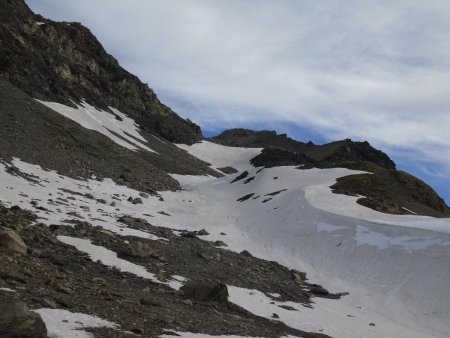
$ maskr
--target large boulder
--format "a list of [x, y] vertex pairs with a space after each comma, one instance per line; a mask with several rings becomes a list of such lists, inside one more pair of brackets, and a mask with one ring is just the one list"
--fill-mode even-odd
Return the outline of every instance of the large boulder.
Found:
[[226, 302], [229, 296], [227, 287], [224, 283], [209, 281], [189, 281], [184, 285], [180, 289], [183, 293], [185, 297], [200, 301], [209, 301]]
[[27, 254], [27, 247], [26, 245], [21, 238], [17, 233], [10, 229], [2, 229], [4, 230], [0, 230], [0, 250], [8, 250], [16, 252], [23, 254]]
[[125, 256], [142, 258], [149, 257], [152, 255], [153, 251], [152, 249], [141, 242], [139, 241], [134, 241], [136, 242], [132, 242], [125, 247], [119, 249], [119, 254]]
[[31, 311], [29, 309], [25, 303], [17, 302], [16, 303], [4, 304], [0, 304], [0, 337], [5, 338], [42, 338], [47, 337], [47, 330], [45, 324], [39, 314]]

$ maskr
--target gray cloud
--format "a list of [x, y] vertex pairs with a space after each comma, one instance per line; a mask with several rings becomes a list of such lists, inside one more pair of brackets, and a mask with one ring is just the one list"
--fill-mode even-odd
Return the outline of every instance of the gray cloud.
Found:
[[426, 161], [440, 166], [438, 175], [450, 177], [450, 3], [444, 0], [424, 1], [413, 0], [372, 2], [352, 0], [310, 1], [199, 1], [173, 0], [169, 1], [77, 0], [29, 0], [29, 5], [35, 10], [53, 19], [79, 21], [91, 28], [110, 53], [118, 58], [123, 66], [147, 82], [181, 115], [188, 116], [205, 127], [213, 129], [232, 122], [293, 122], [332, 139], [348, 137], [367, 140], [397, 156], [417, 163], [428, 172]]

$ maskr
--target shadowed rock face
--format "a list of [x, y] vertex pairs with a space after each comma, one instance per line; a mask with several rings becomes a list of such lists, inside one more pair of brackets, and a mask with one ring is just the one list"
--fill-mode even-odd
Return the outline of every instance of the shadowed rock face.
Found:
[[0, 250], [6, 250], [15, 252], [23, 254], [27, 254], [27, 247], [23, 241], [17, 233], [10, 229], [6, 229], [4, 230], [0, 228]]
[[47, 329], [41, 317], [37, 313], [30, 311], [27, 305], [21, 302], [14, 302], [16, 303], [0, 304], [0, 336], [6, 338], [12, 338], [16, 337], [25, 338], [43, 338], [47, 337]]
[[436, 217], [450, 217], [450, 210], [443, 199], [438, 196], [433, 189], [422, 181], [411, 175], [403, 171], [385, 170], [375, 172], [372, 174], [362, 174], [343, 177], [338, 179], [336, 184], [331, 187], [335, 193], [361, 195], [366, 197], [358, 199], [358, 203], [378, 211], [393, 214], [418, 214]]
[[283, 166], [302, 165], [307, 167], [311, 167], [316, 164], [314, 160], [305, 155], [276, 148], [264, 148], [260, 154], [255, 157], [249, 162], [256, 167], [268, 167]]
[[248, 147], [275, 148], [285, 151], [305, 155], [315, 161], [320, 162], [322, 167], [333, 167], [342, 166], [343, 162], [370, 162], [387, 169], [395, 169], [395, 163], [384, 153], [374, 148], [367, 142], [355, 142], [348, 139], [343, 140], [321, 145], [316, 145], [311, 142], [305, 143], [291, 139], [285, 134], [278, 134], [274, 131], [255, 131], [244, 129], [230, 129], [210, 139], [213, 142], [227, 146]]
[[184, 285], [182, 286], [181, 290], [186, 297], [201, 301], [209, 301], [226, 302], [229, 296], [227, 286], [224, 284], [219, 282], [205, 281], [189, 281]]
[[146, 131], [155, 133], [172, 142], [191, 144], [202, 139], [200, 127], [188, 120], [183, 119], [159, 101], [155, 93], [135, 76], [123, 69], [114, 57], [108, 54], [90, 30], [78, 23], [54, 22], [32, 12], [22, 0], [2, 0], [0, 6], [0, 75], [32, 97], [48, 101], [54, 101], [73, 106], [73, 102], [80, 102], [83, 98], [89, 103], [99, 108], [105, 109], [109, 106], [116, 108], [136, 120]]

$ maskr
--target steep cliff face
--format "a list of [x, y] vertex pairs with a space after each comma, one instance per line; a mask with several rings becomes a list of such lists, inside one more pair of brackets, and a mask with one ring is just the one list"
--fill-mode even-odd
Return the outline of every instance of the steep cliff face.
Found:
[[34, 98], [71, 105], [84, 99], [90, 104], [103, 109], [113, 107], [130, 116], [145, 130], [159, 135], [172, 142], [192, 144], [202, 138], [200, 127], [188, 120], [183, 119], [159, 101], [152, 89], [121, 67], [115, 58], [108, 54], [90, 30], [78, 23], [55, 22], [34, 14], [22, 0], [3, 0], [0, 4], [0, 75]]

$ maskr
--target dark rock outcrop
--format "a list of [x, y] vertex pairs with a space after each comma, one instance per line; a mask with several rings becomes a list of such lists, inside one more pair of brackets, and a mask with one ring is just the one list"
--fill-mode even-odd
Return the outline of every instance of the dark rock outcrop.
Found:
[[34, 14], [27, 6], [23, 0], [5, 0], [0, 2], [0, 75], [32, 97], [46, 101], [54, 101], [73, 106], [73, 101], [78, 102], [84, 100], [97, 107], [107, 110], [110, 105], [133, 118], [145, 131], [157, 134], [172, 142], [191, 144], [202, 139], [200, 127], [188, 120], [184, 120], [160, 102], [154, 92], [144, 83], [121, 67], [115, 58], [108, 54], [89, 29], [76, 22], [55, 22]]
[[[278, 161], [282, 162], [282, 157], [286, 159], [286, 162], [296, 162], [291, 159], [293, 155], [289, 153], [306, 155], [305, 160], [314, 161], [318, 163], [321, 167], [346, 167], [350, 161], [352, 164], [369, 162], [386, 169], [395, 169], [395, 163], [384, 153], [374, 148], [367, 142], [355, 142], [349, 139], [329, 143], [321, 145], [315, 145], [311, 142], [305, 143], [290, 138], [285, 134], [278, 134], [274, 131], [255, 131], [244, 129], [229, 129], [210, 139], [213, 142], [227, 146], [246, 147], [253, 147], [269, 149], [278, 149], [285, 152], [278, 157]], [[294, 160], [299, 160], [298, 156]]]
[[207, 301], [226, 302], [229, 296], [227, 286], [223, 283], [208, 281], [189, 281], [179, 289], [182, 291], [185, 297], [193, 299], [200, 301]]
[[25, 254], [27, 253], [27, 247], [20, 236], [17, 233], [10, 229], [1, 229], [0, 227], [0, 250], [4, 250]]
[[245, 171], [243, 172], [234, 178], [230, 183], [234, 183], [243, 179], [247, 177], [249, 173], [247, 172], [249, 171]]
[[230, 166], [226, 166], [228, 167], [217, 168], [217, 169], [226, 174], [230, 174], [237, 173], [238, 171], [238, 170]]
[[401, 171], [393, 171], [379, 170], [371, 174], [367, 174], [351, 175], [337, 179], [337, 183], [330, 187], [334, 192], [342, 194], [353, 195], [359, 195], [366, 196], [356, 201], [360, 204], [381, 212], [396, 214], [418, 214], [439, 217], [450, 217], [450, 210], [443, 199], [439, 197], [433, 189], [424, 182], [405, 172]]
[[0, 337], [7, 338], [43, 338], [47, 337], [47, 330], [45, 324], [39, 314], [36, 313], [29, 310], [28, 306], [24, 303], [20, 302], [14, 302], [16, 303], [0, 304]]
[[249, 162], [256, 167], [265, 167], [286, 166], [301, 165], [307, 168], [310, 168], [316, 165], [316, 161], [310, 158], [306, 155], [301, 153], [292, 152], [277, 148], [272, 147], [268, 148], [264, 148], [260, 154], [255, 157]]

